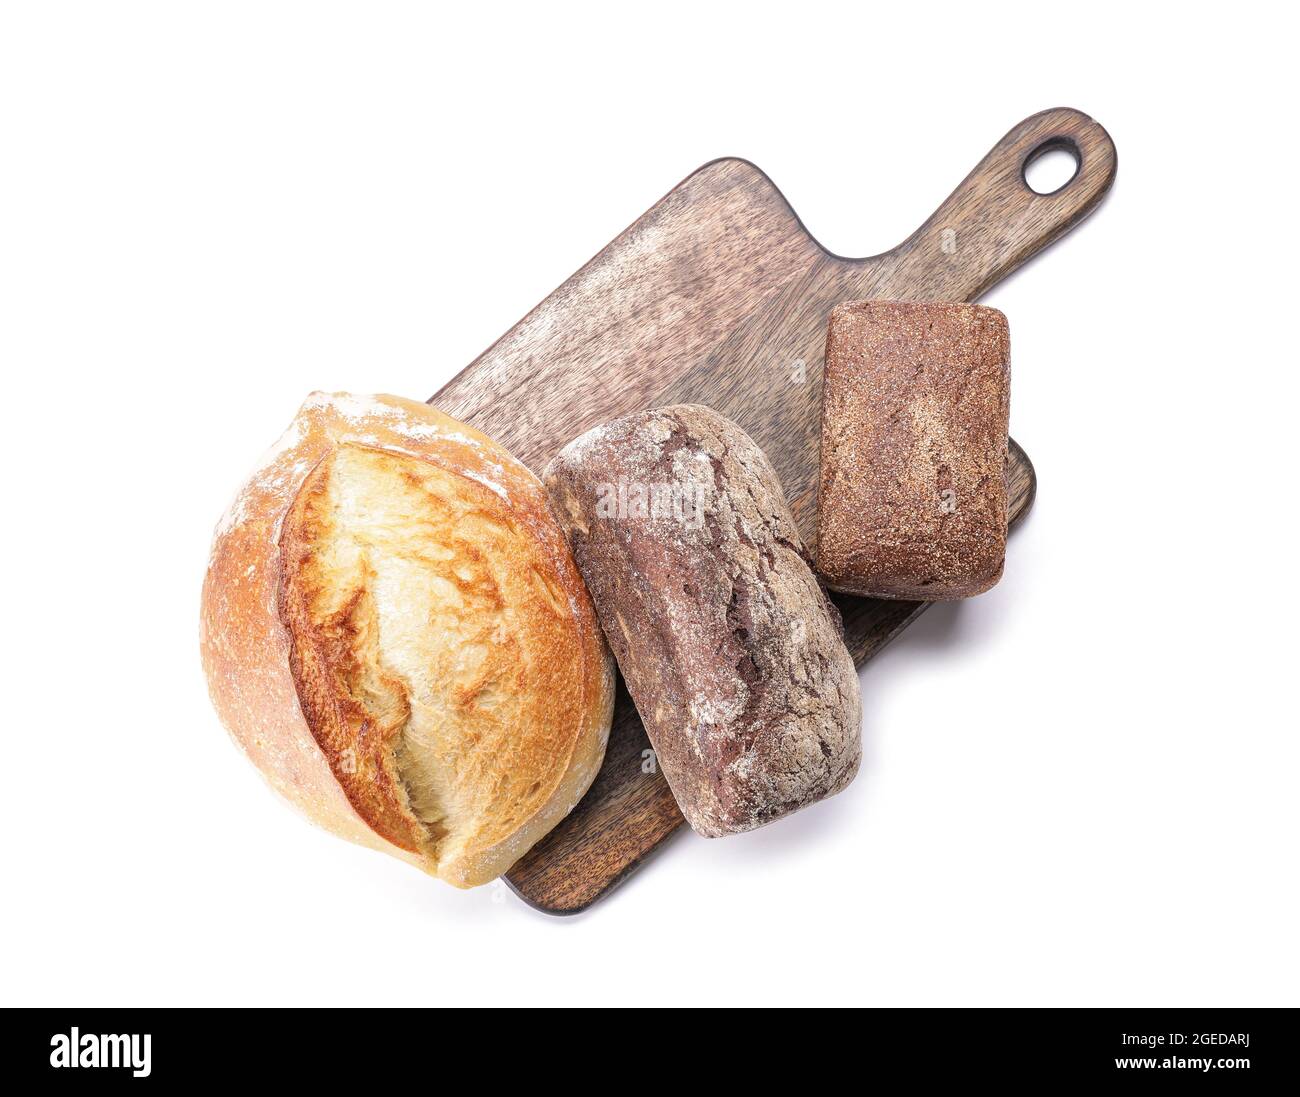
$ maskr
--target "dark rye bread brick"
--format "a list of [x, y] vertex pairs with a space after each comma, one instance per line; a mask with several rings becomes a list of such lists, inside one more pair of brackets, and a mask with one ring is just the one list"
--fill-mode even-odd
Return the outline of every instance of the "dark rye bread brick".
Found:
[[1009, 340], [1006, 318], [998, 310], [976, 305], [866, 301], [839, 305], [831, 314], [826, 347], [822, 411], [817, 566], [824, 580], [836, 590], [879, 598], [937, 601], [965, 598], [990, 589], [1002, 575], [1008, 520], [1005, 474], [1008, 456]]
[[633, 414], [583, 434], [557, 455], [542, 475], [612, 648], [677, 803], [695, 831], [711, 838], [750, 830], [840, 791], [853, 779], [860, 761], [861, 711], [857, 673], [844, 643], [838, 614], [813, 573], [777, 477], [757, 445], [739, 427], [707, 407], [679, 405]]

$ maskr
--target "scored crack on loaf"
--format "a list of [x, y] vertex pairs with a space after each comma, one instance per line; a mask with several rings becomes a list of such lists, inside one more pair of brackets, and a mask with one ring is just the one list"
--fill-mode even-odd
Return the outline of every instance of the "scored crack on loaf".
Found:
[[424, 404], [395, 397], [316, 394], [308, 399], [286, 433], [242, 489], [216, 532], [202, 599], [201, 651], [215, 708], [235, 739], [273, 787], [322, 826], [353, 841], [391, 853], [460, 887], [481, 884], [505, 871], [574, 807], [594, 778], [603, 758], [613, 705], [613, 665], [585, 589], [538, 479], [490, 438]]
[[860, 761], [860, 700], [857, 673], [843, 640], [838, 614], [813, 573], [777, 477], [759, 448], [740, 427], [705, 406], [681, 405], [633, 414], [588, 432], [565, 447], [542, 474], [605, 631], [677, 803], [696, 832], [713, 837], [749, 830], [838, 792], [852, 780]]

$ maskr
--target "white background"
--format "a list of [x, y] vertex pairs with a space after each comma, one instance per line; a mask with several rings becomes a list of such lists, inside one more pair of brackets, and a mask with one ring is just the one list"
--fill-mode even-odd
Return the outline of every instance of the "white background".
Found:
[[[1296, 366], [1293, 47], [1270, 5], [1147, 12], [1146, 6], [695, 4], [558, 9], [381, 4], [6, 4], [0, 17], [0, 363], [3, 373], [5, 664], [3, 999], [6, 1004], [429, 1003], [1296, 1004], [1297, 962]], [[825, 245], [850, 256], [886, 250], [915, 228], [1003, 133], [1029, 113], [1063, 104], [1089, 112], [1119, 146], [1118, 185], [1093, 218], [985, 298], [1009, 315], [1013, 339], [1012, 431], [1037, 463], [1040, 500], [1011, 545], [1005, 580], [986, 597], [933, 611], [863, 672], [866, 760], [857, 782], [838, 798], [755, 834], [711, 843], [685, 834], [611, 898], [575, 920], [546, 918], [495, 887], [464, 894], [310, 827], [270, 794], [211, 714], [197, 655], [197, 601], [212, 527], [241, 478], [313, 388], [429, 395], [682, 177], [709, 158], [738, 153], [763, 166]]]

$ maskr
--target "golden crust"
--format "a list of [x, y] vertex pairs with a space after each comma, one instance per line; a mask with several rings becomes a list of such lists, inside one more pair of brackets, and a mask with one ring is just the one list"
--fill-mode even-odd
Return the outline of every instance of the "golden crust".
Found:
[[612, 663], [583, 584], [537, 478], [489, 438], [426, 405], [399, 398], [314, 394], [241, 491], [217, 530], [202, 599], [201, 650], [213, 703], [232, 736], [273, 786], [317, 823], [350, 840], [391, 853], [461, 887], [484, 883], [503, 872], [577, 804], [603, 760], [613, 703]]

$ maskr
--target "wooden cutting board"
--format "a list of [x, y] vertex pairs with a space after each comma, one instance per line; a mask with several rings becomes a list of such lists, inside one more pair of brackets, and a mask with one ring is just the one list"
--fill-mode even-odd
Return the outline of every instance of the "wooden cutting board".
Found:
[[[1033, 115], [1009, 131], [922, 227], [896, 248], [872, 258], [849, 259], [830, 254], [813, 239], [774, 184], [755, 166], [738, 158], [713, 161], [686, 178], [432, 398], [443, 411], [483, 429], [539, 473], [557, 450], [584, 430], [631, 411], [678, 402], [705, 403], [735, 420], [760, 444], [777, 470], [806, 541], [814, 543], [822, 355], [827, 317], [835, 303], [860, 298], [972, 301], [1090, 213], [1111, 185], [1116, 169], [1116, 149], [1103, 128], [1081, 112], [1060, 108]], [[512, 868], [506, 881], [528, 903], [551, 914], [580, 912], [625, 878], [685, 822], [657, 770], [635, 709], [621, 683], [607, 756], [597, 780], [573, 813]], [[925, 608], [925, 603], [887, 602], [839, 597], [849, 647], [860, 665]], [[1055, 147], [1072, 151], [1080, 166], [1071, 181], [1050, 195], [1036, 194], [1024, 180], [1025, 165]], [[1032, 465], [1013, 441], [1009, 471], [1013, 520], [1026, 513], [1035, 491]]]

